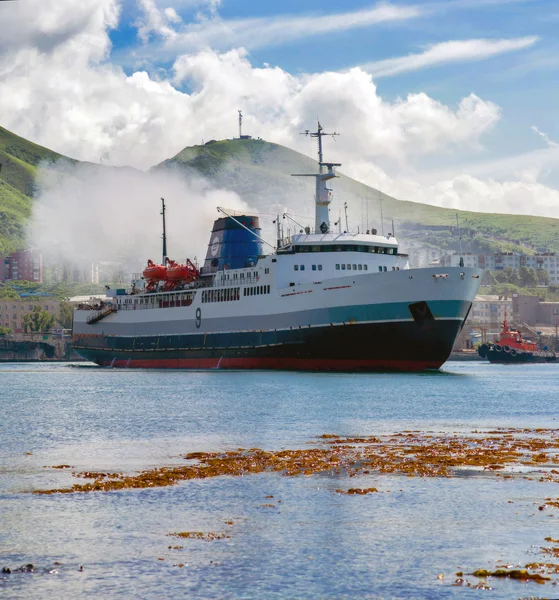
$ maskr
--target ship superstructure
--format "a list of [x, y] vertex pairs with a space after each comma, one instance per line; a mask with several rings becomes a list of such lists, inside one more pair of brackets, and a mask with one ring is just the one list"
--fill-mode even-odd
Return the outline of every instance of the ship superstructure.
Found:
[[415, 370], [440, 367], [448, 358], [454, 341], [467, 316], [480, 283], [481, 270], [463, 267], [410, 269], [406, 255], [399, 252], [398, 241], [392, 234], [333, 232], [330, 224], [329, 207], [332, 196], [326, 183], [336, 177], [335, 168], [340, 164], [322, 162], [322, 130], [312, 133], [319, 141], [319, 173], [301, 175], [316, 178], [316, 207], [314, 232], [307, 228], [284, 240], [278, 232], [277, 248], [266, 256], [258, 216], [225, 214], [214, 222], [203, 267], [199, 271], [191, 262], [181, 266], [164, 258], [165, 265], [150, 264], [128, 293], [109, 298], [101, 307], [81, 306], [74, 314], [74, 347], [77, 352], [100, 365], [157, 368], [238, 368], [366, 371], [384, 369]]

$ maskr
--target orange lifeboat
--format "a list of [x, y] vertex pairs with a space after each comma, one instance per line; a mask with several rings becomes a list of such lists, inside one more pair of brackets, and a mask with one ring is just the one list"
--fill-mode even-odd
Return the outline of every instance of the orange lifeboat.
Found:
[[143, 273], [144, 278], [149, 282], [151, 281], [156, 282], [163, 281], [167, 279], [167, 269], [164, 265], [155, 264], [152, 260], [148, 260], [148, 264]]
[[167, 276], [166, 282], [164, 288], [166, 290], [171, 290], [180, 284], [187, 284], [197, 280], [199, 277], [199, 271], [189, 259], [187, 259], [186, 264], [179, 264], [172, 260], [168, 259]]
[[167, 269], [167, 276], [168, 280], [173, 281], [182, 281], [186, 280], [190, 277], [190, 273], [189, 268], [185, 265], [180, 264], [170, 261], [170, 265]]

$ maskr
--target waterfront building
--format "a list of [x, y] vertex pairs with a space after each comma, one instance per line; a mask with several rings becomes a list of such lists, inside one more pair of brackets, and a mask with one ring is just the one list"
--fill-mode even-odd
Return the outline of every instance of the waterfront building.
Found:
[[[493, 271], [499, 271], [509, 267], [518, 270], [522, 267], [531, 268], [535, 269], [536, 271], [543, 270], [547, 272], [549, 276], [549, 282], [556, 285], [559, 284], [559, 256], [554, 253], [545, 253], [530, 255], [511, 253], [483, 254], [463, 253], [464, 266], [469, 267], [475, 267]], [[441, 257], [440, 262], [441, 266], [450, 267], [459, 266], [460, 260], [460, 253], [448, 254]]]
[[497, 325], [503, 322], [506, 313], [510, 318], [513, 308], [513, 299], [495, 295], [477, 295], [473, 303], [469, 321], [481, 325]]
[[22, 333], [24, 330], [24, 319], [25, 315], [32, 313], [35, 306], [40, 306], [42, 310], [54, 314], [58, 321], [60, 313], [60, 304], [59, 300], [52, 296], [25, 295], [18, 300], [6, 299], [0, 299], [0, 326], [12, 329], [13, 333]]
[[512, 312], [515, 322], [521, 323], [525, 323], [531, 326], [556, 328], [559, 324], [559, 302], [549, 302], [543, 301], [537, 296], [515, 295], [513, 297], [513, 303]]
[[34, 282], [39, 283], [43, 283], [43, 264], [42, 255], [39, 251], [30, 249], [19, 250], [4, 257], [0, 257], [0, 281], [17, 280]]

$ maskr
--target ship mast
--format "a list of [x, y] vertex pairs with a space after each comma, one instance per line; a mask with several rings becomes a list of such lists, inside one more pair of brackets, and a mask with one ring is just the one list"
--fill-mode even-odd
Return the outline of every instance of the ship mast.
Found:
[[167, 250], [166, 227], [166, 218], [165, 214], [166, 212], [166, 208], [164, 198], [161, 198], [162, 204], [162, 212], [160, 213], [162, 216], [163, 233], [162, 236], [163, 243], [162, 252], [162, 264], [166, 266], [167, 256]]
[[[339, 167], [342, 163], [329, 163], [323, 161], [323, 156], [322, 137], [327, 136], [335, 137], [340, 134], [334, 133], [326, 133], [318, 120], [318, 127], [316, 132], [312, 132], [307, 130], [301, 134], [314, 138], [317, 138], [318, 144], [319, 172], [314, 174], [294, 174], [291, 176], [302, 177], [314, 177], [316, 182], [315, 199], [315, 233], [328, 233], [330, 230], [329, 207], [331, 200], [331, 189], [327, 188], [326, 183], [329, 180], [338, 177], [334, 171], [334, 167]], [[327, 171], [323, 172], [326, 167]]]

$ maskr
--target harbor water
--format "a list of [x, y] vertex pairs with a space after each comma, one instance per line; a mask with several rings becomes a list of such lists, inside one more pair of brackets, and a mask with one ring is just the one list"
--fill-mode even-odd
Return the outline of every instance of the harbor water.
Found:
[[[546, 498], [559, 498], [559, 484], [532, 477], [506, 479], [482, 471], [451, 477], [414, 477], [370, 471], [351, 477], [343, 472], [285, 476], [275, 472], [195, 479], [164, 487], [88, 493], [37, 495], [32, 491], [73, 486], [81, 472], [129, 473], [170, 465], [184, 465], [184, 453], [260, 448], [265, 450], [308, 449], [323, 435], [372, 436], [408, 431], [463, 433], [509, 427], [559, 429], [559, 366], [551, 364], [512, 366], [472, 362], [448, 362], [438, 373], [318, 374], [297, 372], [183, 371], [146, 371], [130, 369], [103, 369], [87, 364], [0, 364], [2, 415], [0, 423], [0, 567], [13, 572], [0, 573], [0, 595], [5, 599], [86, 598], [286, 598], [481, 598], [559, 597], [559, 586], [488, 577], [486, 590], [456, 584], [457, 572], [469, 573], [501, 564], [520, 566], [537, 560], [546, 537], [559, 538], [559, 508], [538, 510]], [[216, 539], [182, 539], [168, 535], [177, 532], [214, 532]], [[336, 493], [337, 489], [377, 487], [378, 493], [351, 495]], [[32, 571], [17, 568], [32, 563]]]

